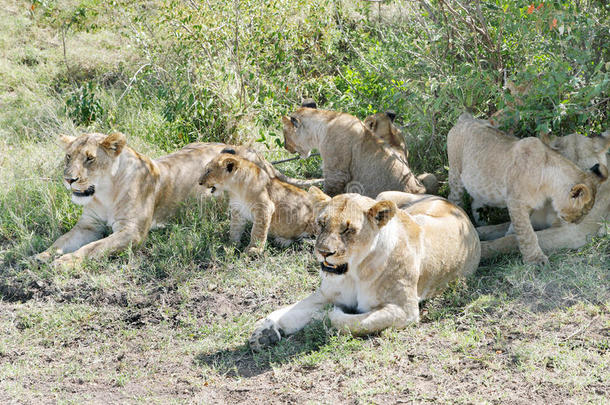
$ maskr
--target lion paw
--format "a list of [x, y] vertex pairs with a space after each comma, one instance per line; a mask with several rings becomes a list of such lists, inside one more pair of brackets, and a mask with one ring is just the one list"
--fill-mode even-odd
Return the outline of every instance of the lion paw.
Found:
[[72, 268], [77, 266], [81, 262], [81, 258], [70, 253], [69, 254], [65, 254], [59, 257], [52, 262], [52, 267], [57, 268]]
[[281, 330], [275, 321], [266, 318], [257, 322], [257, 326], [249, 340], [249, 346], [253, 351], [258, 352], [265, 348], [274, 344], [281, 340]]
[[541, 253], [534, 256], [529, 257], [525, 258], [524, 256], [524, 262], [528, 264], [543, 266], [549, 265], [549, 260], [547, 256]]
[[262, 254], [264, 250], [264, 246], [248, 246], [245, 251], [246, 254], [250, 256], [262, 255], [260, 254]]
[[48, 262], [50, 262], [54, 255], [49, 251], [47, 250], [33, 256], [32, 257], [35, 261], [47, 263]]

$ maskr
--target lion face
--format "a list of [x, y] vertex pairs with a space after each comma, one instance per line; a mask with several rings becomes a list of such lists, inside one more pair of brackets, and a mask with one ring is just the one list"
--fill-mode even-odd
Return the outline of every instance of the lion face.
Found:
[[291, 153], [298, 153], [303, 158], [309, 157], [312, 147], [309, 146], [310, 142], [308, 134], [304, 129], [301, 120], [292, 114], [290, 117], [282, 117], [283, 124], [284, 146]]
[[595, 202], [597, 187], [608, 178], [608, 170], [605, 165], [595, 164], [587, 174], [584, 182], [574, 185], [566, 196], [560, 200], [557, 207], [554, 207], [561, 219], [567, 222], [576, 223], [580, 222], [584, 216], [588, 214]]
[[333, 274], [344, 274], [349, 271], [350, 264], [357, 264], [369, 253], [379, 231], [392, 219], [397, 210], [396, 206], [393, 202], [387, 201], [377, 202], [370, 198], [356, 194], [341, 194], [331, 199], [314, 186], [308, 192], [313, 203], [318, 235], [315, 246], [315, 255], [318, 260], [323, 271]]
[[205, 166], [204, 171], [198, 183], [209, 189], [211, 194], [221, 191], [226, 191], [229, 187], [229, 181], [233, 176], [239, 164], [239, 160], [232, 154], [225, 153], [217, 156], [213, 159]]
[[393, 123], [395, 117], [395, 113], [391, 111], [381, 113], [377, 113], [366, 117], [364, 121], [364, 125], [379, 138], [393, 146], [398, 147], [403, 146], [400, 144], [401, 136], [401, 132]]
[[576, 164], [581, 170], [586, 170], [597, 164], [608, 166], [607, 153], [610, 148], [610, 130], [599, 135], [587, 136], [576, 134], [572, 134], [552, 139], [547, 135], [542, 136], [541, 140], [548, 146]]
[[92, 198], [101, 182], [115, 175], [118, 168], [118, 157], [126, 143], [125, 135], [118, 133], [107, 135], [95, 134], [85, 134], [78, 137], [61, 136], [60, 141], [66, 151], [63, 181], [66, 188], [72, 192], [72, 202], [81, 205], [86, 205]]

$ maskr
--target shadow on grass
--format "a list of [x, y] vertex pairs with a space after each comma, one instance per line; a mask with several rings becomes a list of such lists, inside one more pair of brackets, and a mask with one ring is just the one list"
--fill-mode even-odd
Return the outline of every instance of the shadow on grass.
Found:
[[212, 353], [202, 352], [195, 356], [194, 362], [197, 366], [213, 368], [219, 374], [231, 377], [253, 377], [264, 373], [270, 370], [274, 364], [285, 364], [298, 357], [316, 352], [328, 344], [331, 338], [327, 325], [322, 321], [314, 321], [308, 325], [301, 331], [293, 335], [284, 338], [277, 344], [259, 353], [252, 352], [247, 344], [235, 348], [222, 350]]

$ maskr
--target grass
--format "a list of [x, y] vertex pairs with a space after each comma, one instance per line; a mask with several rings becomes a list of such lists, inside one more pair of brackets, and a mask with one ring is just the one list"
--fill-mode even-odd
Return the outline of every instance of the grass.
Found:
[[[67, 12], [85, 4], [102, 12], [88, 16], [80, 29], [72, 28], [66, 35], [67, 58], [72, 74], [66, 72], [60, 31], [52, 18], [28, 12], [30, 3], [0, 0], [0, 239], [0, 402], [5, 403], [354, 403], [604, 403], [610, 395], [610, 237], [599, 237], [578, 251], [563, 251], [550, 256], [551, 266], [543, 269], [522, 264], [519, 256], [507, 256], [483, 264], [472, 277], [452, 285], [445, 293], [424, 303], [420, 325], [363, 338], [336, 335], [326, 320], [315, 322], [264, 353], [253, 354], [245, 344], [256, 321], [278, 307], [305, 297], [318, 285], [317, 266], [311, 254], [313, 242], [307, 240], [286, 249], [269, 246], [261, 258], [249, 259], [228, 243], [228, 218], [222, 202], [187, 202], [168, 227], [152, 232], [142, 246], [108, 259], [85, 263], [81, 269], [57, 271], [35, 266], [26, 258], [45, 248], [75, 223], [80, 213], [57, 180], [61, 175], [62, 153], [55, 141], [57, 134], [117, 128], [127, 133], [130, 145], [154, 158], [176, 147], [169, 135], [173, 129], [156, 103], [144, 104], [142, 94], [134, 89], [121, 98], [135, 72], [146, 62], [141, 49], [123, 37], [140, 8], [106, 8], [104, 2], [67, 0], [56, 2]], [[103, 117], [85, 124], [67, 115], [66, 102], [82, 83], [93, 82]], [[320, 160], [287, 163], [284, 168], [289, 175], [319, 176]], [[274, 148], [266, 153], [269, 160], [285, 157], [286, 153]], [[258, 129], [247, 116], [237, 127]]]

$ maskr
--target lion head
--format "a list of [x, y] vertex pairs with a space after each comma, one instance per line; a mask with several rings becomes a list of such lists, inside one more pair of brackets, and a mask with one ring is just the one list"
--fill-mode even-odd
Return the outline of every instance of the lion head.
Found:
[[218, 191], [226, 191], [232, 187], [232, 180], [234, 177], [240, 166], [244, 166], [247, 162], [246, 160], [237, 156], [232, 153], [221, 153], [221, 154], [212, 159], [205, 167], [202, 175], [199, 180], [199, 184], [207, 187], [213, 196]]
[[315, 187], [311, 187], [308, 191], [314, 207], [315, 220], [318, 234], [315, 246], [315, 255], [318, 260], [323, 271], [334, 274], [343, 274], [350, 271], [350, 265], [357, 265], [370, 253], [380, 232], [396, 214], [397, 208], [394, 202], [388, 201], [382, 201], [378, 202], [368, 197], [357, 194], [342, 194], [331, 198]]
[[370, 130], [373, 134], [393, 147], [401, 150], [406, 155], [405, 145], [400, 130], [393, 124], [396, 114], [392, 111], [388, 111], [386, 112], [373, 114], [366, 117], [364, 121], [365, 127]]
[[577, 223], [586, 215], [589, 213], [595, 202], [596, 193], [598, 186], [608, 178], [608, 168], [604, 165], [596, 164], [589, 169], [589, 173], [586, 173], [582, 182], [577, 184], [572, 187], [567, 195], [564, 194], [558, 198], [553, 200], [554, 208], [560, 218], [566, 222]]
[[610, 130], [600, 134], [595, 134], [591, 136], [585, 136], [576, 133], [560, 137], [552, 138], [547, 134], [541, 135], [541, 140], [548, 146], [576, 164], [580, 168], [583, 170], [590, 168], [596, 164], [608, 165], [607, 153], [610, 148]]
[[105, 180], [115, 175], [118, 168], [118, 158], [126, 144], [126, 137], [120, 133], [114, 133], [107, 135], [96, 133], [91, 133], [75, 137], [64, 135], [60, 136], [60, 141], [65, 151], [64, 184], [72, 193], [72, 201], [77, 204], [85, 205], [92, 199], [97, 187]]

